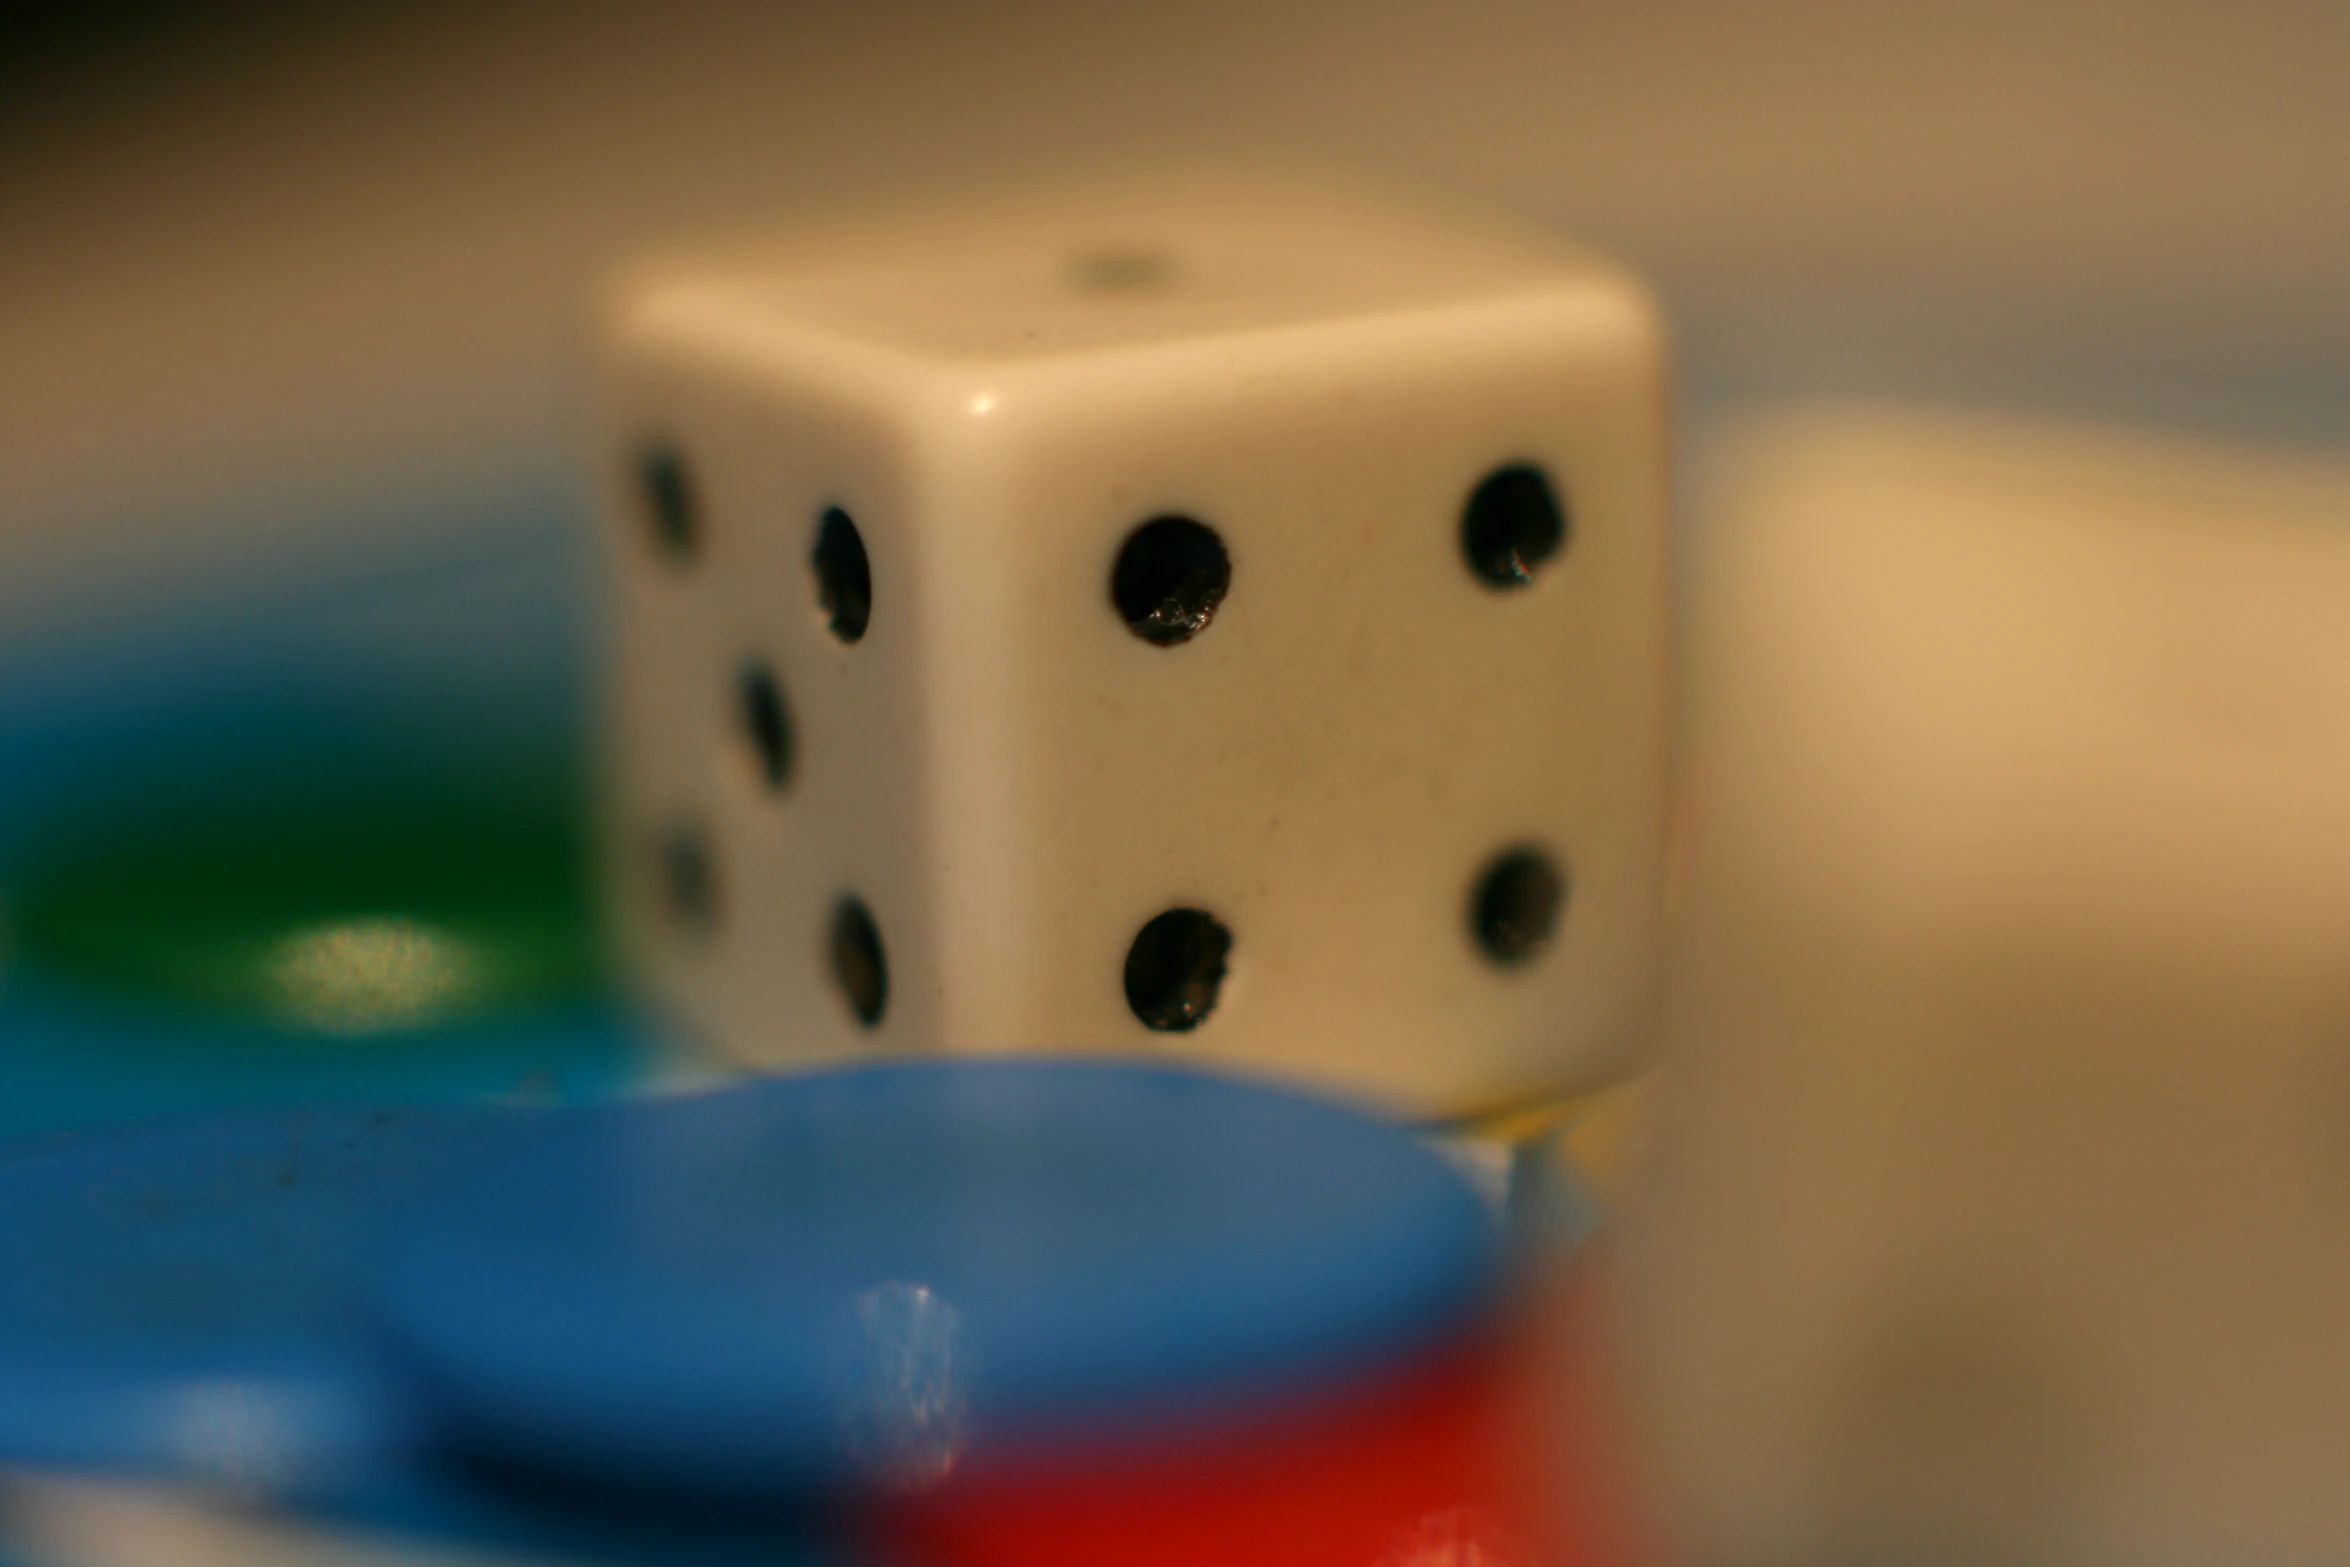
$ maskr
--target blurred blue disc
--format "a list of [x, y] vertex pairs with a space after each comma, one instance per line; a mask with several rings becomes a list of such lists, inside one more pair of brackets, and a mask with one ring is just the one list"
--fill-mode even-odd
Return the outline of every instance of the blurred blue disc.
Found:
[[498, 1118], [523, 1112], [387, 1110], [279, 1113], [51, 1140], [0, 1162], [0, 1463], [122, 1470], [189, 1478], [245, 1495], [270, 1496], [348, 1474], [406, 1446], [411, 1428], [396, 1390], [380, 1377], [351, 1332], [354, 1285], [376, 1222]]
[[1460, 1329], [1490, 1301], [1500, 1262], [1495, 1220], [1467, 1182], [1407, 1132], [1356, 1111], [1286, 1091], [1173, 1069], [1064, 1062], [901, 1063], [804, 1076], [688, 1098], [563, 1113], [517, 1129], [406, 1227], [389, 1252], [381, 1308], [393, 1347], [459, 1445], [531, 1468], [697, 1491], [765, 1494], [840, 1483], [920, 1484], [1001, 1443], [1128, 1435], [1165, 1418], [1235, 1409], [1393, 1361]]

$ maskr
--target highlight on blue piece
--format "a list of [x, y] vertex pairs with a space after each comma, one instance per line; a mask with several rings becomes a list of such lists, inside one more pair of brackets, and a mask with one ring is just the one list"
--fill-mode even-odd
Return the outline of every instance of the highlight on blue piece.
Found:
[[387, 1253], [378, 1306], [386, 1342], [450, 1442], [537, 1471], [716, 1495], [931, 1482], [975, 1457], [1036, 1442], [1120, 1440], [1164, 1421], [1230, 1414], [1377, 1370], [1434, 1347], [1483, 1317], [1499, 1284], [1502, 1246], [1492, 1211], [1449, 1165], [1405, 1130], [1352, 1108], [1253, 1082], [1154, 1065], [970, 1059], [884, 1064], [798, 1076], [699, 1096], [566, 1112], [502, 1132], [461, 1177], [415, 1209]]

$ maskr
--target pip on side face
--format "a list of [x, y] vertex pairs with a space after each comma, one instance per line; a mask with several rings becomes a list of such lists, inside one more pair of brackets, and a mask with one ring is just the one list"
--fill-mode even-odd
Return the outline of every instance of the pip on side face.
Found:
[[778, 1065], [877, 1051], [1144, 1051], [1307, 1078], [1434, 1115], [1578, 1083], [1618, 1065], [1643, 1023], [1657, 945], [1665, 715], [1665, 387], [1661, 331], [1642, 290], [1589, 256], [1398, 216], [1293, 204], [1150, 212], [1149, 245], [1103, 243], [1098, 218], [973, 225], [791, 268], [690, 274], [641, 290], [619, 317], [606, 455], [622, 607], [610, 837], [623, 927], [649, 986], [700, 1029], [751, 1062]]

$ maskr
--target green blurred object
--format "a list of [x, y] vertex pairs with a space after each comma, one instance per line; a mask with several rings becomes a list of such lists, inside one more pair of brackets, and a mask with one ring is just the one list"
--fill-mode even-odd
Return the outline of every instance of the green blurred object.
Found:
[[25, 966], [128, 997], [258, 1017], [313, 1034], [370, 1035], [599, 996], [608, 991], [606, 949], [593, 895], [587, 814], [575, 778], [510, 780], [504, 788], [457, 790], [442, 784], [359, 798], [305, 790], [292, 800], [247, 799], [187, 809], [109, 834], [105, 842], [47, 859], [20, 888], [14, 912], [16, 956]]

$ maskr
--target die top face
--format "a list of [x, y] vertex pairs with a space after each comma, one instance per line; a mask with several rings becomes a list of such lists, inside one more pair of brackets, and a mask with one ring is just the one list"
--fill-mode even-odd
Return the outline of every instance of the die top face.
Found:
[[1032, 220], [965, 223], [935, 239], [880, 232], [832, 253], [774, 265], [713, 268], [647, 292], [663, 306], [753, 327], [762, 322], [813, 331], [837, 341], [936, 366], [1006, 363], [1399, 314], [1557, 289], [1583, 281], [1623, 288], [1622, 276], [1589, 253], [1545, 238], [1434, 221], [1419, 214], [1288, 193], [1225, 202], [1094, 202]]

